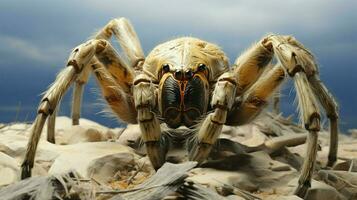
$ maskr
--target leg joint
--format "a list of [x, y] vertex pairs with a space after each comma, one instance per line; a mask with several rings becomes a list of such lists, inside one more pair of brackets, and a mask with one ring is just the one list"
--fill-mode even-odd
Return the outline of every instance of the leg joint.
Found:
[[320, 115], [316, 112], [314, 113], [310, 116], [309, 122], [306, 125], [305, 123], [305, 128], [310, 131], [320, 131]]
[[98, 40], [90, 40], [76, 47], [71, 53], [68, 60], [67, 65], [68, 66], [73, 66], [77, 73], [80, 73], [83, 69], [90, 61], [93, 57], [95, 53], [97, 44], [100, 41]]
[[214, 90], [211, 102], [212, 107], [217, 108], [221, 108], [225, 110], [229, 110], [232, 106], [234, 102], [235, 98], [236, 88], [236, 81], [232, 78], [224, 74], [222, 76], [217, 83]]
[[267, 101], [263, 99], [256, 96], [250, 96], [252, 97], [248, 97], [248, 99], [246, 101], [250, 104], [251, 104], [256, 107], [262, 107], [266, 105], [267, 103]]
[[288, 73], [290, 77], [294, 77], [296, 73], [303, 72], [304, 72], [304, 68], [300, 65], [297, 65], [291, 69], [288, 69]]
[[43, 114], [47, 116], [47, 115], [51, 115], [54, 112], [55, 108], [56, 107], [51, 106], [49, 99], [45, 98], [46, 99], [43, 99], [38, 108], [38, 114], [42, 113]]

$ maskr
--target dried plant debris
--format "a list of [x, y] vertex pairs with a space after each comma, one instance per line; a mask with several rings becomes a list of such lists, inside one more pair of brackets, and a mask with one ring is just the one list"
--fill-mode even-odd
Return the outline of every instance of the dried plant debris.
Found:
[[86, 180], [82, 181], [78, 174], [73, 171], [65, 174], [58, 175], [45, 177], [34, 177], [27, 179], [21, 181], [0, 189], [0, 196], [2, 200], [15, 200], [32, 199], [36, 200], [57, 199], [66, 199], [70, 200], [81, 199], [89, 199], [87, 200], [95, 199], [94, 190], [93, 186]]
[[[193, 162], [189, 162], [187, 156], [187, 147], [183, 139], [189, 137], [192, 132], [181, 129], [167, 133], [172, 139], [166, 161], [173, 163], [167, 163], [156, 172], [151, 165], [144, 148], [137, 151], [140, 145], [129, 147], [130, 141], [140, 141], [139, 127], [134, 125], [129, 126], [124, 130], [106, 128], [88, 120], [81, 128], [71, 126], [71, 118], [59, 117], [56, 133], [56, 140], [63, 145], [54, 145], [47, 142], [45, 137], [41, 139], [42, 145], [39, 145], [38, 153], [33, 172], [34, 177], [19, 182], [20, 166], [19, 161], [23, 156], [29, 135], [29, 124], [1, 124], [0, 129], [0, 200], [11, 200], [23, 199], [106, 200], [126, 200], [161, 199], [165, 200], [184, 199], [209, 199], [266, 200], [301, 199], [292, 194], [297, 185], [300, 170], [305, 157], [307, 132], [289, 119], [270, 113], [264, 113], [251, 124], [237, 127], [224, 127], [221, 134], [208, 159], [199, 166]], [[325, 167], [328, 153], [329, 137], [328, 131], [320, 131], [318, 155], [312, 182], [312, 186], [305, 199], [357, 200], [357, 150], [357, 138], [340, 134], [338, 160], [333, 167]], [[101, 141], [96, 141], [85, 127], [90, 127], [99, 135], [103, 135]], [[113, 134], [118, 136], [117, 140], [108, 139]], [[69, 125], [61, 124], [67, 121]], [[79, 137], [72, 137], [75, 133]], [[72, 172], [67, 170], [73, 168]]]

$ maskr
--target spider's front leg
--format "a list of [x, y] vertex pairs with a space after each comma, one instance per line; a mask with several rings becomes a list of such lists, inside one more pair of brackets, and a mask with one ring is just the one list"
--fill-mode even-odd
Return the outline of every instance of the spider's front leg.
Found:
[[[38, 108], [38, 113], [31, 130], [31, 136], [27, 148], [25, 157], [22, 166], [22, 171], [21, 178], [23, 179], [31, 176], [31, 169], [33, 168], [35, 155], [37, 147], [44, 124], [47, 118], [51, 116], [49, 128], [53, 130], [54, 113], [61, 99], [69, 87], [75, 80], [79, 81], [86, 77], [84, 74], [88, 73], [89, 68], [93, 68], [104, 96], [115, 113], [124, 121], [136, 123], [136, 113], [131, 103], [131, 98], [129, 94], [125, 93], [123, 85], [129, 87], [133, 74], [132, 70], [124, 65], [119, 57], [114, 54], [114, 49], [106, 40], [90, 40], [75, 48], [70, 55], [66, 68], [61, 71], [54, 82], [45, 93]], [[109, 81], [110, 72], [115, 70], [117, 75], [120, 79], [117, 84], [115, 80]], [[126, 74], [126, 76], [121, 76], [121, 74]]]
[[207, 115], [198, 131], [196, 141], [194, 141], [192, 150], [190, 152], [189, 159], [202, 163], [208, 156], [210, 152], [212, 147], [216, 141], [221, 132], [222, 128], [226, 121], [227, 115], [228, 110], [230, 110], [234, 102], [235, 95], [236, 91], [236, 80], [231, 72], [227, 72], [219, 77], [214, 90], [211, 102], [211, 106], [214, 108], [214, 112]]
[[157, 104], [157, 94], [156, 89], [151, 80], [148, 76], [142, 73], [135, 77], [134, 81], [133, 94], [135, 104], [138, 114], [137, 116], [142, 135], [142, 139], [145, 143], [148, 156], [155, 170], [161, 167], [165, 161], [165, 157], [167, 150], [164, 145], [161, 135], [161, 130], [159, 121], [156, 115], [153, 111]]
[[49, 88], [45, 93], [41, 101], [37, 111], [37, 116], [33, 124], [31, 131], [31, 137], [28, 143], [26, 153], [24, 160], [22, 164], [22, 169], [21, 178], [23, 179], [31, 176], [31, 169], [33, 168], [35, 155], [37, 147], [43, 127], [48, 116], [53, 115], [56, 109], [58, 104], [65, 93], [71, 84], [82, 70], [90, 61], [95, 54], [96, 50], [97, 41], [91, 40], [77, 47], [71, 54], [66, 68], [60, 72], [57, 76], [55, 81]]

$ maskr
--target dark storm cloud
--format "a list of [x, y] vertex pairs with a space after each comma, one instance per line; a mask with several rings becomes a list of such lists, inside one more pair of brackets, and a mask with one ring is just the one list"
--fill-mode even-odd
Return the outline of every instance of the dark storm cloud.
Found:
[[[343, 120], [349, 123], [348, 127], [357, 126], [356, 115], [357, 110], [354, 102], [357, 102], [357, 60], [357, 14], [354, 10], [357, 6], [357, 1], [351, 0], [344, 1], [324, 0], [310, 1], [304, 0], [276, 1], [261, 1], [257, 0], [247, 1], [224, 0], [220, 1], [192, 1], [188, 0], [174, 1], [117, 0], [57, 1], [33, 0], [35, 1], [0, 1], [0, 71], [0, 89], [6, 97], [1, 100], [1, 107], [17, 105], [19, 101], [33, 105], [39, 98], [36, 97], [55, 76], [55, 72], [61, 68], [67, 58], [70, 49], [89, 38], [92, 34], [111, 19], [120, 16], [128, 17], [135, 26], [146, 53], [160, 42], [176, 37], [189, 35], [202, 38], [217, 43], [225, 50], [232, 61], [243, 50], [269, 32], [284, 34], [292, 34], [313, 51], [317, 58], [320, 65], [322, 78], [340, 103]], [[26, 84], [26, 89], [21, 86]]]

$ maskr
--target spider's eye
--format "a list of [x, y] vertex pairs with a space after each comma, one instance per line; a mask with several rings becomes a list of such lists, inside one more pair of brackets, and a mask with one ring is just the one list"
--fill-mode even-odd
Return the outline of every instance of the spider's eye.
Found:
[[206, 70], [207, 68], [208, 67], [204, 64], [202, 63], [201, 62], [198, 66], [197, 70], [199, 71], [203, 71], [202, 72]]
[[200, 63], [197, 68], [197, 72], [201, 72], [204, 73], [207, 77], [208, 75], [208, 68], [205, 64], [201, 63]]
[[162, 67], [162, 72], [163, 74], [169, 72], [170, 71], [170, 67], [169, 64], [165, 63], [167, 64], [163, 64]]

